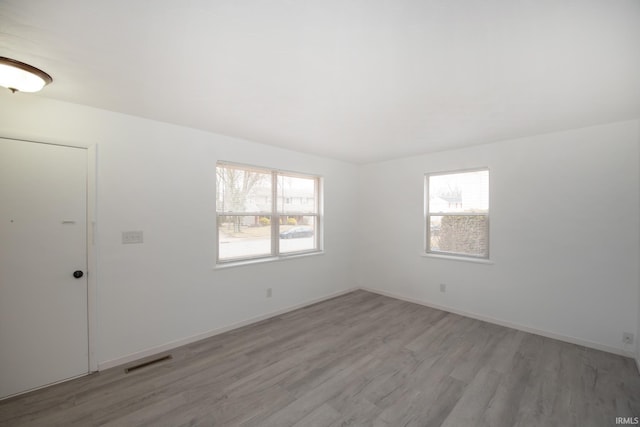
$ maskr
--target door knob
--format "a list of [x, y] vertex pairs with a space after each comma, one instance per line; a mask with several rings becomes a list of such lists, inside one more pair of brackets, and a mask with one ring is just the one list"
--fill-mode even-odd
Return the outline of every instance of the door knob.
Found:
[[77, 279], [82, 278], [84, 273], [80, 270], [76, 270], [75, 272], [74, 270], [73, 277]]

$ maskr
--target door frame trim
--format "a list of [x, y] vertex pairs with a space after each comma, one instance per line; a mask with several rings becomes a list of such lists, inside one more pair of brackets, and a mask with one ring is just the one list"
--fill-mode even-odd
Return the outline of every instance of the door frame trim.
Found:
[[97, 309], [98, 305], [97, 294], [97, 243], [98, 237], [97, 230], [97, 180], [98, 158], [98, 146], [94, 143], [86, 143], [74, 141], [62, 141], [38, 135], [18, 135], [4, 131], [0, 133], [0, 138], [39, 144], [54, 145], [73, 148], [85, 149], [87, 156], [87, 204], [86, 208], [87, 216], [86, 226], [87, 280], [87, 320], [88, 342], [88, 370], [87, 374], [98, 371], [97, 336]]

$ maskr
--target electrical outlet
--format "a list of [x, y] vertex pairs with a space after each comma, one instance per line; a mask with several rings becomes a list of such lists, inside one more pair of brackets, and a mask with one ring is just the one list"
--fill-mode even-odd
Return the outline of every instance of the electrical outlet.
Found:
[[442, 293], [446, 292], [446, 284], [442, 283], [440, 285], [440, 292], [444, 292]]
[[634, 340], [634, 335], [631, 333], [627, 332], [623, 332], [623, 343], [626, 344], [633, 344]]
[[266, 296], [267, 298], [271, 298], [272, 296], [272, 288], [267, 288], [266, 292]]

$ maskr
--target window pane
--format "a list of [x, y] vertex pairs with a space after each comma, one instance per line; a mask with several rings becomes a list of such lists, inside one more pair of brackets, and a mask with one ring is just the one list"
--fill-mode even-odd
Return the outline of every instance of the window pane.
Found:
[[278, 212], [283, 213], [317, 213], [316, 192], [316, 187], [317, 179], [313, 178], [306, 178], [284, 175], [278, 175]]
[[271, 216], [218, 216], [218, 240], [219, 238], [218, 252], [220, 260], [227, 260], [241, 258], [248, 258], [267, 255], [271, 255]]
[[265, 257], [276, 257], [282, 254], [313, 251], [319, 251], [319, 234], [320, 178], [291, 172], [283, 173], [272, 169], [219, 162], [216, 167], [216, 204], [218, 235], [218, 261], [222, 262]]
[[282, 216], [281, 219], [279, 244], [281, 253], [288, 253], [300, 251], [307, 251], [317, 249], [317, 240], [316, 236], [317, 226], [317, 217], [313, 216]]
[[232, 166], [216, 166], [217, 178], [216, 184], [217, 198], [216, 206], [217, 212], [271, 212], [272, 208], [271, 173], [246, 167], [245, 168]]
[[443, 252], [483, 257], [488, 257], [488, 217], [484, 215], [452, 215], [450, 216], [431, 216], [429, 219], [430, 235], [429, 250], [436, 252]]
[[433, 175], [429, 176], [429, 213], [473, 212], [478, 213], [487, 213], [489, 204], [489, 170], [482, 170], [470, 172], [456, 173], [441, 175]]

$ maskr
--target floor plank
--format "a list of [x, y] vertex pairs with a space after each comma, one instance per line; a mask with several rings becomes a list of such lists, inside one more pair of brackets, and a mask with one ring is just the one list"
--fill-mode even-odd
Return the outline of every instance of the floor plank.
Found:
[[633, 360], [366, 292], [357, 291], [170, 351], [174, 359], [127, 374], [119, 367], [5, 400], [0, 402], [0, 426], [305, 426], [555, 426], [614, 426], [616, 417], [640, 417], [640, 379]]

